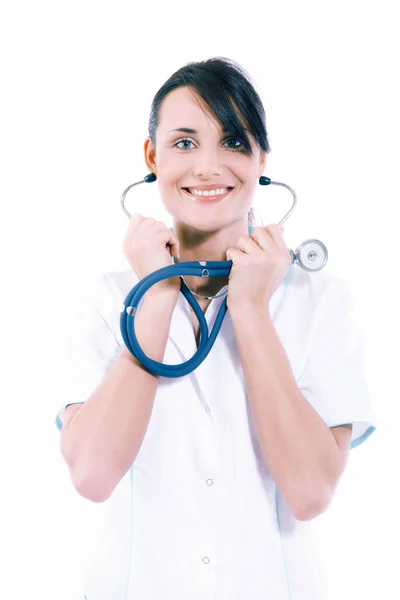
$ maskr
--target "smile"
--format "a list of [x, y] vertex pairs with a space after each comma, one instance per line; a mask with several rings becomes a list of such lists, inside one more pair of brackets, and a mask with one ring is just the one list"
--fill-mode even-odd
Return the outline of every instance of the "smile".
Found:
[[211, 190], [204, 190], [206, 191], [197, 190], [194, 188], [182, 188], [185, 193], [192, 201], [200, 203], [209, 203], [218, 202], [224, 199], [232, 192], [234, 188], [226, 188]]

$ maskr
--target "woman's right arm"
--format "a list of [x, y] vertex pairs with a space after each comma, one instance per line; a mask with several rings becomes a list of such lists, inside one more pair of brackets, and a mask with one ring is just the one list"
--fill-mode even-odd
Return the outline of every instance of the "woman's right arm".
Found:
[[[150, 420], [159, 377], [147, 371], [124, 346], [118, 359], [102, 382], [94, 392], [66, 423], [61, 432], [61, 452], [69, 468], [74, 486], [80, 495], [95, 502], [106, 501], [134, 461], [143, 441]], [[135, 319], [135, 332], [142, 349], [147, 356], [159, 362], [163, 361], [172, 316], [179, 291], [164, 288], [157, 283], [145, 294], [142, 306]]]

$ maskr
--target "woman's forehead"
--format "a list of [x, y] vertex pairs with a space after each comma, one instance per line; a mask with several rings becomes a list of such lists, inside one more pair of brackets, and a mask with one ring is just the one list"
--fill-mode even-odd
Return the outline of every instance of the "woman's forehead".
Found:
[[158, 128], [161, 135], [172, 135], [171, 131], [175, 131], [182, 128], [186, 129], [181, 133], [198, 133], [206, 128], [217, 129], [220, 133], [222, 130], [222, 126], [208, 106], [195, 91], [187, 87], [183, 87], [174, 90], [165, 97], [160, 107]]

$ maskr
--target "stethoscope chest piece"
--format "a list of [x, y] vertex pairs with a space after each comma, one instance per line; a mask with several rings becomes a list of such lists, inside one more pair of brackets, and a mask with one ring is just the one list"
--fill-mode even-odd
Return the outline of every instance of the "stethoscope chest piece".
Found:
[[326, 246], [320, 240], [314, 239], [309, 239], [304, 241], [298, 246], [294, 252], [291, 249], [292, 257], [292, 262], [297, 262], [304, 269], [311, 272], [315, 272], [321, 270], [327, 262], [328, 258], [328, 252]]

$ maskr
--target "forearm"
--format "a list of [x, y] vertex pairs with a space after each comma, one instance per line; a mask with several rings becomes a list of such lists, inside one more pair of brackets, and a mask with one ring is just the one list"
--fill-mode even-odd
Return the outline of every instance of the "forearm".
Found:
[[[68, 464], [75, 487], [84, 496], [97, 501], [106, 500], [117, 484], [133, 463], [142, 444], [150, 419], [159, 378], [145, 369], [124, 346], [118, 359], [100, 385], [81, 407], [72, 420], [65, 433], [64, 450], [63, 454]], [[145, 295], [143, 304], [135, 319], [135, 330], [140, 346], [146, 355], [159, 362], [163, 361], [172, 315], [176, 302], [176, 294], [164, 291], [159, 294], [149, 292]]]
[[340, 462], [340, 453], [336, 442], [329, 428], [299, 390], [288, 359], [266, 307], [252, 308], [230, 309], [231, 316], [245, 377], [248, 396], [256, 431], [265, 462], [274, 480], [290, 506], [294, 514], [301, 518], [308, 514], [317, 513], [329, 503], [332, 493], [332, 484], [336, 479]]

